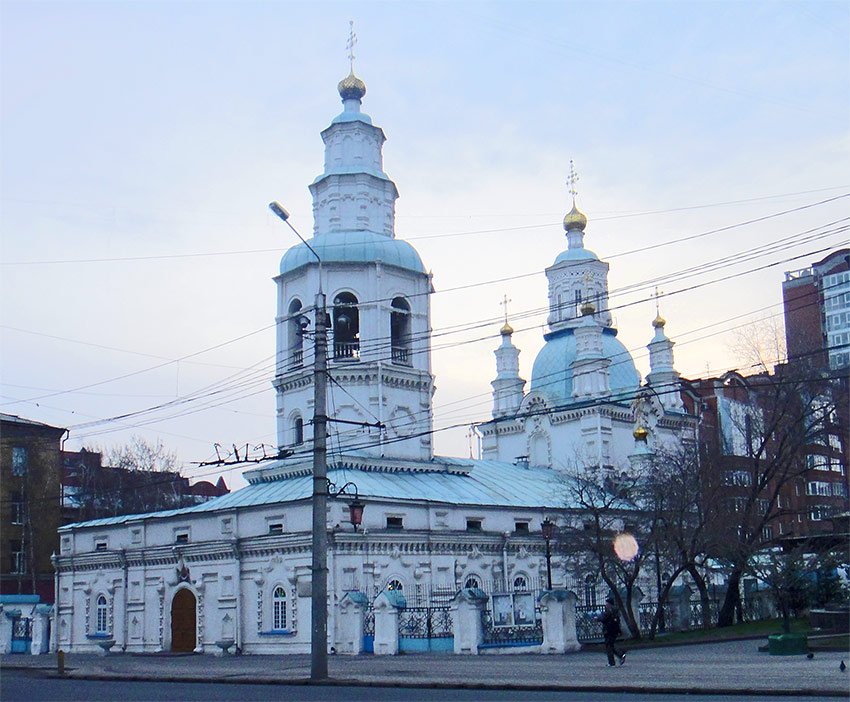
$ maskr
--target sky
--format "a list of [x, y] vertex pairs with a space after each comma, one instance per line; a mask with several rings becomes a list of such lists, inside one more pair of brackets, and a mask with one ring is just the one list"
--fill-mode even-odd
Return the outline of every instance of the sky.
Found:
[[368, 86], [362, 109], [385, 131], [384, 169], [399, 187], [395, 235], [413, 243], [433, 276], [432, 321], [436, 452], [469, 455], [468, 424], [488, 419], [504, 296], [525, 379], [543, 342], [547, 301], [545, 269], [567, 245], [561, 222], [572, 203], [566, 182], [574, 160], [578, 208], [588, 216], [585, 245], [610, 263], [609, 284], [616, 327], [644, 375], [657, 299], [681, 374], [692, 379], [747, 366], [735, 349], [739, 332], [780, 318], [783, 273], [803, 268], [847, 244], [850, 209], [850, 2], [250, 2], [2, 2], [0, 6], [0, 411], [70, 429], [65, 448], [116, 446], [138, 436], [174, 451], [192, 479], [225, 477], [236, 488], [244, 483], [235, 470], [196, 465], [233, 446], [275, 444], [273, 364], [276, 273], [281, 255], [298, 240], [266, 207], [273, 198], [285, 204], [302, 235], [312, 232], [312, 202], [306, 186], [322, 171], [323, 145], [319, 134], [341, 110], [336, 84], [349, 70], [346, 42], [354, 19], [356, 73]]

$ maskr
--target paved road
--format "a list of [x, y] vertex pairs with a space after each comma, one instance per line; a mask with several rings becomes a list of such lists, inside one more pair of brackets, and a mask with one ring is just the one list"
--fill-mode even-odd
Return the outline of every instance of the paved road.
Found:
[[[757, 651], [762, 640], [730, 642], [632, 650], [625, 666], [608, 669], [603, 653], [590, 651], [567, 655], [506, 655], [458, 656], [450, 654], [418, 654], [394, 656], [332, 656], [329, 661], [330, 679], [343, 684], [529, 690], [591, 690], [615, 692], [702, 694], [815, 695], [849, 696], [850, 670], [842, 673], [838, 667], [843, 657], [850, 664], [850, 654], [839, 652], [818, 652], [811, 661], [804, 656], [773, 656]], [[147, 680], [166, 682], [256, 682], [296, 684], [309, 680], [309, 655], [270, 656], [150, 655], [115, 654], [105, 657], [89, 654], [70, 654], [65, 658], [69, 676], [80, 679]], [[55, 671], [56, 655], [42, 656], [0, 656], [0, 665], [6, 673], [14, 666], [26, 666]]]
[[[16, 671], [4, 672], [0, 681], [0, 693], [4, 702], [109, 702], [116, 700], [127, 702], [202, 700], [213, 702], [226, 701], [251, 702], [284, 700], [295, 702], [344, 701], [349, 702], [409, 702], [447, 700], [462, 702], [498, 701], [549, 702], [674, 702], [681, 697], [676, 694], [608, 693], [593, 691], [578, 692], [515, 690], [429, 689], [425, 688], [356, 686], [315, 686], [275, 684], [163, 683], [144, 681], [109, 681], [45, 678], [34, 678], [38, 671]], [[738, 695], [688, 695], [688, 702], [730, 702], [754, 698]], [[796, 702], [824, 702], [828, 697], [785, 697], [782, 699]]]

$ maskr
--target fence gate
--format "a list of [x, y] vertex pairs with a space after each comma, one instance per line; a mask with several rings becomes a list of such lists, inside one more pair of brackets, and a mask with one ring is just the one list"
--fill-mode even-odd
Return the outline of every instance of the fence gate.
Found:
[[398, 627], [400, 652], [453, 651], [454, 645], [452, 622], [448, 606], [421, 606], [417, 607], [407, 607], [399, 611], [399, 620]]
[[29, 654], [31, 650], [32, 628], [32, 619], [22, 617], [18, 617], [13, 620], [11, 648], [11, 653], [20, 653]]

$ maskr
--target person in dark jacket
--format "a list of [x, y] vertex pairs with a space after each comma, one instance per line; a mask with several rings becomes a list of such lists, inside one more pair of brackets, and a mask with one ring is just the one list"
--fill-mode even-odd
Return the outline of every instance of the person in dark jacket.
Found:
[[626, 651], [616, 649], [615, 644], [616, 640], [621, 633], [620, 618], [613, 596], [609, 596], [606, 600], [605, 610], [601, 616], [597, 618], [602, 623], [606, 654], [608, 659], [608, 666], [612, 668], [615, 664], [615, 655], [619, 660], [619, 664], [624, 665], [626, 658]]

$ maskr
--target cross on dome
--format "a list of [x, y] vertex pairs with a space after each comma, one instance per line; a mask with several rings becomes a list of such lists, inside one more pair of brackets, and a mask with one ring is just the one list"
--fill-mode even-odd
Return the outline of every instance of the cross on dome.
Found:
[[[348, 52], [348, 56], [350, 63], [350, 74], [339, 82], [338, 87], [338, 91], [343, 101], [350, 100], [355, 100], [360, 101], [366, 92], [366, 87], [364, 82], [359, 78], [355, 76], [353, 69], [354, 57], [354, 47], [357, 42], [357, 37], [353, 29], [354, 21], [350, 19], [350, 30], [346, 45]], [[353, 109], [357, 109], [356, 104]]]
[[575, 169], [574, 162], [571, 158], [570, 163], [570, 170], [567, 181], [567, 185], [569, 186], [568, 192], [572, 195], [573, 200], [573, 204], [575, 204], [575, 199], [577, 195], [577, 191], [575, 187], [576, 183], [580, 179], [578, 174]]
[[654, 294], [651, 296], [655, 298], [656, 313], [656, 317], [652, 324], [656, 328], [663, 328], [667, 321], [663, 319], [660, 314], [660, 307], [659, 300], [663, 293], [662, 291], [659, 291], [657, 285], [654, 290]]
[[508, 305], [512, 300], [505, 294], [502, 301], [500, 305], [504, 307], [504, 315], [505, 323], [500, 332], [503, 335], [512, 334], [513, 328], [509, 325], [508, 320]]
[[350, 61], [350, 71], [353, 75], [353, 63], [355, 58], [354, 47], [357, 42], [357, 36], [354, 31], [354, 20], [349, 20], [350, 27], [350, 31], [346, 46], [348, 50], [348, 57]]
[[576, 199], [577, 193], [576, 186], [579, 176], [575, 169], [573, 160], [571, 158], [570, 163], [570, 171], [566, 183], [568, 186], [568, 191], [572, 196], [572, 210], [565, 216], [563, 224], [565, 231], [575, 230], [584, 231], [587, 223], [587, 217], [576, 208]]

